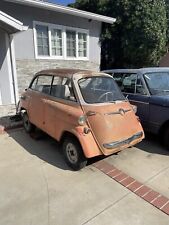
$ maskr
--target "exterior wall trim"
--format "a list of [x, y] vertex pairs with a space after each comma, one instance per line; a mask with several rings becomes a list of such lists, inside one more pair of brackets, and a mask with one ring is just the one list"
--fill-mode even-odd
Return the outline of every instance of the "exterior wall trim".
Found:
[[4, 22], [5, 24], [10, 25], [8, 26], [16, 29], [16, 32], [19, 31], [27, 30], [27, 27], [22, 25], [24, 24], [18, 20], [16, 20], [16, 19], [1, 11], [0, 12], [0, 21]]

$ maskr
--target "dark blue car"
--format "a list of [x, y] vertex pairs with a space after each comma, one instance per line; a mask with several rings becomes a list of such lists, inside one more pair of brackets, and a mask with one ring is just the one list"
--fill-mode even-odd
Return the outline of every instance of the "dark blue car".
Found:
[[137, 106], [137, 114], [140, 118], [142, 124], [145, 130], [152, 133], [160, 135], [162, 139], [164, 144], [169, 148], [169, 68], [159, 68], [154, 68], [132, 69], [116, 69], [103, 71], [113, 76], [120, 88], [123, 93], [129, 100], [133, 104]]

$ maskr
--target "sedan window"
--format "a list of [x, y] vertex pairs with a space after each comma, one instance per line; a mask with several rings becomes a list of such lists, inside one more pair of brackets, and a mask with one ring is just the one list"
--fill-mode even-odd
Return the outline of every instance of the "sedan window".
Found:
[[152, 72], [154, 73], [150, 73], [144, 74], [144, 77], [148, 86], [149, 89], [152, 95], [163, 94], [169, 94], [169, 72]]
[[113, 76], [113, 77], [117, 83], [120, 88], [122, 92], [136, 94], [146, 95], [147, 94], [145, 88], [141, 79], [136, 73], [115, 73]]

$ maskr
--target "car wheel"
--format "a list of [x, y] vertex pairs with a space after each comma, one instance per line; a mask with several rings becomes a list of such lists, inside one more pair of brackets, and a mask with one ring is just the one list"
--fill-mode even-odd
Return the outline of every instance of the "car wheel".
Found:
[[69, 166], [74, 170], [79, 170], [86, 166], [87, 162], [87, 160], [83, 153], [82, 149], [79, 143], [73, 138], [67, 138], [69, 139], [65, 139], [65, 141], [63, 143], [63, 152], [65, 160], [68, 165]]
[[35, 126], [29, 121], [29, 118], [27, 112], [24, 112], [22, 115], [23, 125], [25, 129], [26, 132], [29, 133], [33, 132], [35, 130]]
[[165, 148], [166, 146], [169, 151], [169, 127], [165, 129], [163, 139], [163, 143], [165, 146]]

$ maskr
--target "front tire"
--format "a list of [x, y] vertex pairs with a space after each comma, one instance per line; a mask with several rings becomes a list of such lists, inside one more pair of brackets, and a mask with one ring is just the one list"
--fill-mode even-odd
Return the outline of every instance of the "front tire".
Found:
[[29, 133], [33, 132], [35, 130], [35, 126], [29, 121], [29, 118], [27, 112], [24, 112], [22, 115], [23, 125], [26, 132]]
[[163, 143], [165, 147], [169, 150], [169, 127], [165, 129], [163, 136]]
[[64, 140], [63, 145], [63, 153], [65, 160], [68, 165], [69, 166], [74, 170], [79, 170], [86, 166], [87, 162], [87, 160], [83, 153], [82, 149], [78, 141], [73, 138], [68, 138]]

